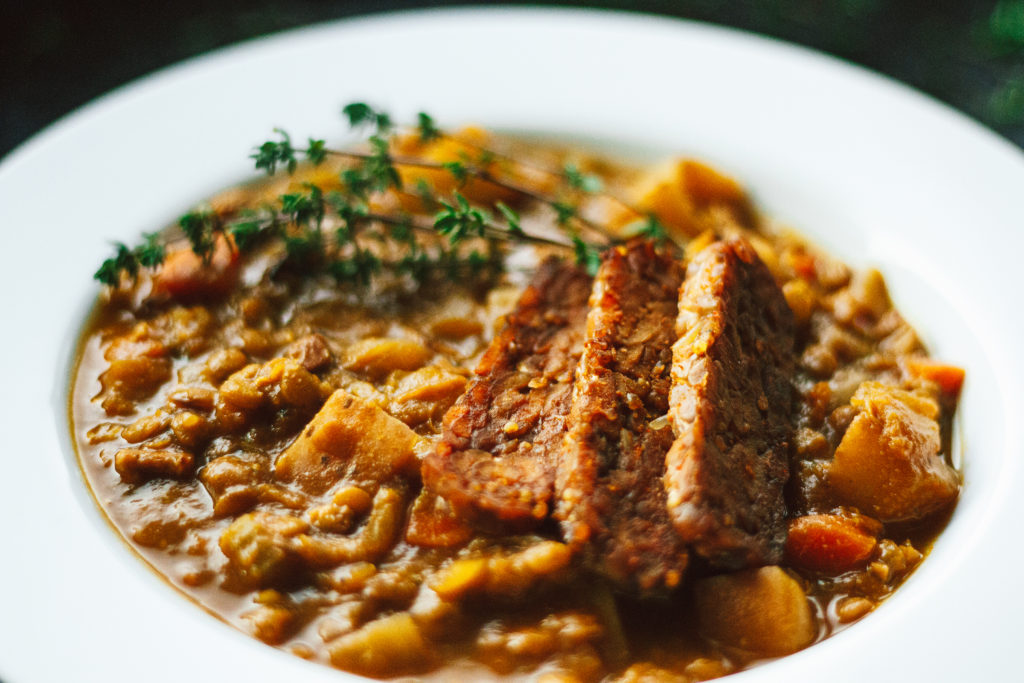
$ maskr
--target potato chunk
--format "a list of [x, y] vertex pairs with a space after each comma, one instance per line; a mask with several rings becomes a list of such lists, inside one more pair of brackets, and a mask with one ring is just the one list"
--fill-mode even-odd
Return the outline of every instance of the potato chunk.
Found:
[[729, 646], [765, 656], [779, 656], [794, 652], [812, 643], [817, 633], [817, 627], [807, 597], [798, 582], [778, 566], [769, 566], [731, 574], [712, 577], [697, 582], [695, 589], [700, 632], [705, 637]]
[[355, 632], [343, 636], [329, 645], [328, 649], [332, 665], [357, 674], [380, 677], [425, 670], [436, 664], [436, 656], [409, 612], [400, 612], [368, 623]]
[[827, 482], [840, 500], [884, 522], [919, 519], [953, 501], [959, 492], [959, 475], [944, 460], [940, 452], [941, 445], [937, 403], [906, 391], [874, 382], [864, 382], [851, 398], [851, 405], [860, 409], [837, 448], [828, 472]]
[[295, 480], [307, 491], [316, 494], [322, 493], [343, 477], [348, 476], [355, 480], [381, 483], [410, 468], [416, 461], [413, 448], [422, 439], [404, 424], [376, 406], [369, 404], [340, 389], [333, 393], [296, 440], [280, 455], [275, 464], [277, 478], [285, 480]]

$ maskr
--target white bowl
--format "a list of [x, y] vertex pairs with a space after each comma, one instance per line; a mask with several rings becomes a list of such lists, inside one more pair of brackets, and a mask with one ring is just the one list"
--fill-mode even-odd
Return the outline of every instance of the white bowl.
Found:
[[941, 358], [968, 368], [961, 413], [965, 486], [956, 514], [919, 571], [877, 611], [842, 634], [797, 654], [738, 675], [742, 681], [1003, 679], [1016, 660], [1024, 598], [1015, 583], [1024, 562], [1014, 494], [1021, 490], [1021, 315], [1016, 303], [1022, 246], [1024, 159], [1018, 150], [964, 117], [895, 83], [821, 55], [766, 39], [698, 24], [612, 13], [516, 9], [436, 11], [375, 17], [303, 29], [223, 50], [153, 75], [98, 100], [32, 139], [0, 164], [0, 209], [7, 256], [0, 272], [4, 305], [3, 469], [0, 473], [0, 679], [12, 683], [52, 681], [342, 680], [347, 676], [267, 647], [207, 615], [155, 575], [119, 540], [86, 491], [67, 436], [67, 386], [75, 339], [97, 287], [90, 278], [114, 239], [129, 241], [166, 223], [217, 189], [249, 178], [247, 153], [277, 125], [296, 136], [343, 136], [339, 106], [354, 99], [372, 101], [406, 121], [422, 108], [448, 126], [466, 122], [607, 142], [666, 156], [700, 156], [745, 182], [762, 207], [851, 264], [880, 266], [899, 306]]

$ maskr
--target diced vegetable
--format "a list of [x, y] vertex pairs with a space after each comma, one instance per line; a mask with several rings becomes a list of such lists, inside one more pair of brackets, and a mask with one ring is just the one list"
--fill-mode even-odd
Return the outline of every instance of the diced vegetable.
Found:
[[240, 516], [223, 532], [219, 542], [220, 547], [243, 584], [254, 587], [266, 586], [285, 579], [299, 566], [299, 558], [293, 549], [292, 539], [308, 530], [308, 524], [295, 516], [258, 511]]
[[251, 364], [234, 373], [224, 381], [220, 388], [220, 395], [227, 402], [243, 410], [256, 410], [266, 405], [277, 408], [292, 407], [309, 410], [314, 409], [322, 403], [330, 391], [328, 387], [296, 361], [289, 358], [275, 358], [262, 365]]
[[817, 627], [806, 595], [798, 582], [777, 565], [717, 576], [697, 581], [695, 591], [700, 632], [705, 638], [763, 656], [778, 656], [796, 651], [812, 643], [817, 633]]
[[854, 518], [831, 514], [819, 514], [799, 517], [790, 522], [785, 550], [787, 562], [801, 568], [832, 575], [836, 575], [863, 565], [871, 555], [876, 546], [876, 535], [880, 529], [880, 524], [874, 530], [861, 518]]
[[402, 376], [395, 384], [392, 394], [393, 402], [402, 403], [409, 401], [420, 401], [441, 402], [448, 405], [463, 392], [468, 381], [466, 377], [462, 375], [437, 366], [428, 366]]
[[653, 213], [660, 222], [682, 235], [692, 238], [715, 225], [700, 213], [711, 205], [728, 207], [741, 215], [748, 211], [746, 196], [741, 186], [732, 179], [699, 162], [691, 160], [679, 160], [652, 168], [632, 189], [631, 200], [639, 209]]
[[464, 544], [472, 538], [474, 530], [466, 521], [456, 516], [444, 499], [439, 497], [428, 489], [423, 489], [413, 505], [405, 537], [406, 541], [411, 544], [426, 547], [456, 547]]
[[213, 252], [208, 261], [205, 261], [188, 248], [179, 249], [168, 254], [155, 279], [155, 290], [179, 299], [197, 299], [206, 297], [223, 295], [233, 287], [237, 279], [239, 270], [238, 251], [224, 237], [218, 237]]
[[903, 390], [873, 382], [864, 382], [854, 395], [850, 403], [861, 411], [850, 425], [836, 451], [828, 472], [828, 483], [840, 500], [884, 522], [919, 519], [954, 500], [959, 490], [959, 476], [942, 458], [939, 426], [936, 420], [938, 407], [935, 402]]
[[[534, 188], [540, 192], [551, 191], [552, 179], [544, 174], [531, 173], [529, 168], [523, 165], [504, 161], [498, 163], [481, 158], [481, 146], [486, 146], [490, 135], [480, 127], [465, 127], [452, 136], [447, 136], [425, 143], [400, 141], [405, 153], [413, 153], [427, 161], [438, 163], [453, 163], [485, 169], [499, 177], [510, 178], [521, 184]], [[410, 166], [401, 166], [399, 172], [404, 186], [414, 188], [423, 181], [433, 188], [439, 196], [449, 196], [457, 190], [471, 201], [485, 205], [500, 201], [510, 204], [519, 199], [515, 193], [485, 180], [469, 176], [460, 182], [457, 170], [419, 168]], [[411, 210], [434, 210], [434, 206], [423, 206], [413, 194], [399, 196], [404, 208]]]
[[566, 545], [553, 541], [541, 541], [521, 551], [508, 555], [496, 554], [488, 557], [459, 559], [440, 571], [430, 585], [446, 601], [461, 600], [465, 595], [485, 594], [508, 598], [522, 595], [539, 579], [556, 575], [568, 566], [572, 554]]
[[836, 296], [833, 303], [833, 311], [837, 319], [846, 322], [851, 321], [858, 317], [867, 317], [871, 319], [877, 319], [891, 308], [891, 301], [882, 275], [876, 269], [870, 269], [853, 275], [848, 287]]
[[228, 559], [238, 578], [247, 586], [264, 587], [285, 581], [303, 569], [327, 569], [346, 563], [375, 561], [392, 546], [399, 534], [406, 503], [404, 496], [395, 489], [381, 488], [373, 502], [373, 509], [367, 522], [358, 534], [347, 536], [329, 536], [313, 535], [307, 522], [295, 516], [259, 511], [239, 516], [220, 537], [220, 548]]
[[784, 283], [782, 291], [798, 325], [803, 325], [808, 322], [816, 304], [817, 296], [804, 279], [795, 278]]
[[373, 507], [366, 524], [358, 534], [346, 537], [302, 535], [296, 538], [293, 544], [295, 551], [309, 567], [328, 568], [341, 564], [362, 561], [375, 561], [389, 549], [399, 537], [407, 500], [401, 492], [393, 488], [381, 487], [373, 501]]
[[328, 648], [332, 664], [354, 673], [371, 676], [387, 676], [429, 668], [435, 661], [435, 656], [411, 615], [405, 611], [370, 622], [358, 630], [342, 637], [331, 643]]
[[414, 447], [422, 439], [404, 424], [377, 407], [366, 403], [339, 389], [335, 391], [295, 441], [278, 458], [275, 465], [276, 476], [285, 480], [295, 480], [308, 490], [316, 493], [324, 491], [345, 475], [380, 483], [415, 465]]
[[433, 355], [432, 351], [417, 341], [406, 339], [382, 338], [368, 338], [355, 343], [346, 350], [344, 363], [347, 368], [366, 373], [372, 376], [379, 376], [395, 370], [414, 370], [420, 367]]
[[342, 534], [350, 532], [357, 518], [363, 515], [372, 508], [373, 498], [361, 488], [354, 486], [346, 486], [335, 492], [330, 502], [322, 506], [312, 508], [309, 512], [310, 522], [319, 529], [326, 532]]
[[935, 382], [946, 395], [955, 398], [959, 396], [965, 377], [965, 371], [961, 368], [941, 363], [923, 356], [908, 357], [904, 363], [907, 371], [911, 376], [920, 377]]
[[168, 381], [172, 374], [172, 364], [168, 358], [142, 356], [112, 360], [107, 370], [99, 376], [103, 397], [102, 406], [108, 415], [130, 415], [135, 409], [135, 402], [149, 397], [164, 383]]

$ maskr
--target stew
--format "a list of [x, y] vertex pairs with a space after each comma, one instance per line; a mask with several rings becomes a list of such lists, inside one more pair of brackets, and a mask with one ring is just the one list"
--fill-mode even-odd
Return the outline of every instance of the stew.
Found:
[[[337, 277], [282, 268], [282, 245], [269, 243], [244, 253], [222, 233], [205, 259], [173, 243], [163, 264], [106, 288], [83, 338], [69, 406], [82, 469], [102, 509], [139, 554], [181, 592], [225, 621], [286, 652], [370, 677], [642, 681], [711, 679], [805, 648], [871, 613], [921, 562], [954, 507], [961, 482], [951, 458], [953, 416], [964, 374], [930, 357], [892, 303], [878, 271], [853, 271], [758, 213], [739, 184], [692, 159], [641, 169], [571, 149], [498, 139], [472, 129], [436, 140], [397, 140], [402, 153], [446, 163], [464, 159], [465, 146], [494, 148], [529, 162], [516, 169], [518, 183], [550, 194], [551, 179], [529, 169], [566, 163], [602, 180], [604, 191], [583, 196], [579, 214], [617, 229], [621, 239], [586, 268], [555, 247], [509, 247], [502, 272], [340, 285]], [[431, 168], [399, 167], [406, 187], [426, 184], [489, 206], [510, 206], [524, 225], [543, 231], [556, 223], [549, 206], [479, 178], [459, 181]], [[307, 183], [337, 184], [341, 162], [221, 193], [209, 201], [215, 215], [228, 220]], [[372, 206], [426, 216], [433, 211], [391, 188], [373, 194]], [[633, 206], [657, 219], [671, 238], [630, 236]]]

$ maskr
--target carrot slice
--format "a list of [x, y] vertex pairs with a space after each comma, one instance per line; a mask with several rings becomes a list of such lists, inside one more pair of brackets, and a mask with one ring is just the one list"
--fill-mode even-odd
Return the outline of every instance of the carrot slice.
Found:
[[864, 523], [857, 519], [833, 514], [805, 515], [790, 521], [785, 551], [788, 562], [793, 566], [825, 574], [836, 575], [864, 565], [876, 547], [876, 538], [868, 527], [870, 523]]
[[212, 253], [207, 262], [187, 248], [169, 252], [155, 279], [155, 289], [159, 292], [164, 292], [177, 299], [197, 299], [202, 297], [223, 295], [233, 287], [239, 272], [239, 254], [232, 241], [222, 236], [218, 236]]
[[446, 502], [425, 488], [413, 504], [405, 538], [408, 543], [423, 547], [456, 547], [466, 544], [473, 536], [473, 529], [451, 511]]
[[924, 378], [935, 382], [944, 393], [955, 398], [959, 395], [965, 376], [965, 371], [961, 368], [937, 362], [929, 358], [919, 357], [912, 357], [905, 360], [906, 370], [912, 375]]

